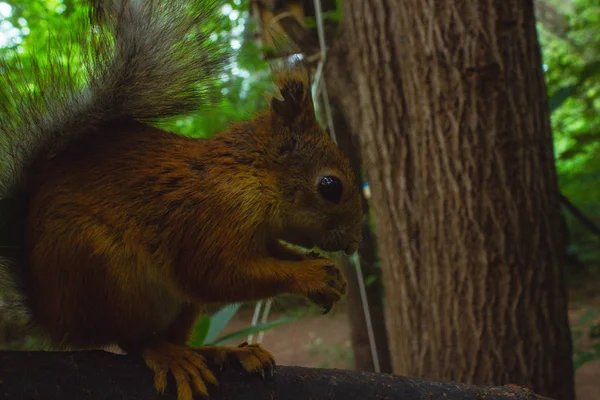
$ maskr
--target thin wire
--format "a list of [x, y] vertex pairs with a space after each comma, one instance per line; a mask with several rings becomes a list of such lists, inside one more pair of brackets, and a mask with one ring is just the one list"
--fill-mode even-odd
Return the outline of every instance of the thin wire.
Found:
[[313, 99], [316, 99], [321, 89], [320, 83], [321, 81], [321, 76], [324, 63], [320, 60], [323, 60], [323, 56], [319, 53], [318, 58], [317, 56], [318, 61], [319, 59], [316, 71], [313, 79], [312, 94]]
[[[262, 301], [257, 301], [254, 312], [253, 317], [251, 322], [251, 326], [255, 326], [257, 323], [262, 305]], [[247, 340], [248, 344], [252, 344], [253, 336], [252, 332], [247, 336]]]
[[315, 73], [313, 84], [313, 98], [317, 98], [316, 97], [317, 88], [323, 87], [325, 85], [321, 85], [322, 79], [322, 72], [326, 57], [327, 53], [324, 31], [322, 16], [322, 12], [320, 0], [314, 0], [315, 11], [315, 15], [317, 23], [317, 27], [320, 50], [320, 60]]
[[[328, 95], [322, 72], [326, 57], [326, 49], [324, 33], [323, 20], [320, 0], [314, 0], [316, 21], [321, 53], [321, 58], [315, 74], [314, 87], [313, 92], [316, 93], [316, 87], [320, 87], [322, 91], [324, 107], [329, 131], [333, 141], [337, 144], [336, 136], [333, 121]], [[355, 252], [349, 260], [355, 265], [355, 269], [357, 274], [362, 305], [365, 317], [368, 336], [369, 340], [372, 359], [375, 372], [380, 373], [380, 366], [372, 323], [372, 319], [368, 303], [365, 284], [359, 259], [358, 252]]]
[[321, 88], [322, 94], [324, 101], [323, 101], [325, 108], [325, 112], [328, 126], [329, 126], [330, 135], [335, 144], [337, 145], [337, 139], [331, 110], [330, 105], [328, 98], [328, 94], [324, 78], [321, 79], [322, 84]]
[[372, 319], [370, 313], [364, 280], [358, 252], [356, 252], [351, 258], [351, 263], [354, 264], [359, 284], [359, 288], [361, 296], [361, 300], [363, 300], [363, 307], [365, 314], [365, 318], [367, 327], [367, 331], [370, 344], [372, 358], [374, 369], [376, 373], [380, 373], [380, 363], [376, 346], [376, 342], [372, 325]]
[[[263, 316], [260, 323], [264, 324], [267, 322], [273, 300], [274, 299], [270, 298], [266, 301], [266, 304], [263, 312]], [[264, 330], [262, 330], [258, 332], [257, 343], [262, 343], [262, 342], [264, 335]]]

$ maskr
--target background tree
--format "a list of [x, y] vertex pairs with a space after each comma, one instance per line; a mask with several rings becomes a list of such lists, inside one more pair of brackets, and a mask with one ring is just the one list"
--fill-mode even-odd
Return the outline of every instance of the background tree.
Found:
[[558, 191], [545, 86], [532, 2], [523, 0], [458, 2], [449, 0], [396, 2], [388, 0], [345, 0], [343, 33], [330, 55], [326, 77], [334, 97], [345, 99], [344, 110], [368, 160], [367, 175], [372, 187], [388, 308], [388, 329], [395, 373], [479, 383], [516, 383], [557, 399], [574, 399], [566, 291], [562, 271], [562, 237]]

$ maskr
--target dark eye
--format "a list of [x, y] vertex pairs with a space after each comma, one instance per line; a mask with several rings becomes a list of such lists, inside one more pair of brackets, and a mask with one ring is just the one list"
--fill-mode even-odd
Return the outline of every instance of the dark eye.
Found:
[[343, 185], [341, 181], [338, 177], [334, 176], [323, 176], [320, 181], [318, 187], [319, 192], [325, 200], [335, 203], [339, 203], [341, 199], [343, 190]]

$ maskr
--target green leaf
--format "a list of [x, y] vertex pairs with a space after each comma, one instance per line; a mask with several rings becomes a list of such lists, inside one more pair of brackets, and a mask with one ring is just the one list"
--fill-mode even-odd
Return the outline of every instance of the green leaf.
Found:
[[205, 337], [204, 340], [205, 343], [212, 343], [218, 336], [221, 332], [227, 325], [231, 319], [237, 312], [241, 306], [241, 303], [236, 303], [223, 307], [210, 318], [210, 325]]
[[189, 346], [194, 346], [196, 347], [204, 345], [206, 342], [206, 337], [209, 330], [211, 317], [208, 315], [202, 315], [196, 322], [194, 326], [192, 336], [189, 342]]
[[251, 334], [257, 333], [261, 331], [266, 331], [281, 325], [288, 324], [297, 319], [293, 317], [282, 317], [282, 318], [272, 321], [265, 323], [259, 324], [245, 328], [224, 336], [220, 338], [211, 344], [216, 345], [221, 344], [227, 341], [240, 338], [245, 337]]

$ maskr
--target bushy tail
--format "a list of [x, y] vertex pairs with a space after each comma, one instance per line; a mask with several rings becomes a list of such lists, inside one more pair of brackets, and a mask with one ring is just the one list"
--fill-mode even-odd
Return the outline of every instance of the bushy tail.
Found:
[[[126, 118], [149, 122], [155, 122], [191, 112], [208, 104], [214, 83], [228, 59], [228, 46], [218, 44], [212, 36], [218, 23], [218, 0], [90, 0], [88, 19], [75, 27], [68, 27], [75, 41], [67, 43], [63, 35], [54, 38], [48, 54], [26, 62], [15, 53], [0, 59], [0, 240], [3, 232], [12, 237], [22, 227], [19, 221], [12, 221], [20, 202], [19, 193], [30, 166], [59, 152], [70, 143], [86, 135], [100, 134], [103, 124]], [[12, 256], [12, 240], [10, 246], [0, 242], [0, 324], [29, 328], [31, 320], [22, 288], [22, 269], [17, 257]]]
[[[75, 51], [65, 46], [63, 37], [54, 41], [48, 58], [35, 59], [27, 73], [29, 82], [23, 79], [24, 69], [15, 70], [15, 59], [0, 59], [0, 198], [11, 196], [18, 190], [21, 179], [35, 161], [51, 156], [79, 137], [97, 133], [101, 124], [124, 118], [151, 122], [188, 113], [207, 104], [215, 81], [228, 59], [227, 46], [217, 44], [213, 36], [219, 15], [218, 0], [90, 0], [89, 19], [77, 28], [77, 46]], [[64, 62], [65, 57], [78, 62]]]

